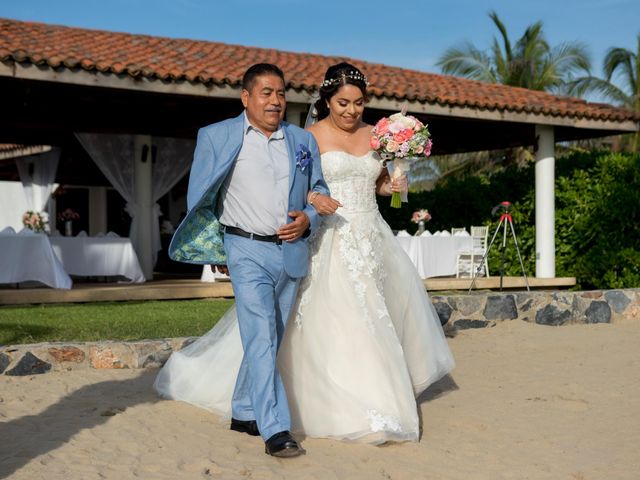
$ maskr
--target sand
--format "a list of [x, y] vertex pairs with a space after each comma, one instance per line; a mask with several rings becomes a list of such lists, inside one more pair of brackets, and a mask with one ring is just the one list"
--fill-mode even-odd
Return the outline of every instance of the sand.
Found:
[[26, 377], [0, 377], [0, 478], [25, 479], [209, 479], [515, 479], [640, 479], [640, 322], [549, 327], [512, 320], [491, 328], [463, 331], [450, 342], [458, 363], [455, 372], [427, 390], [420, 405], [423, 433], [420, 443], [394, 444], [380, 447], [309, 438], [302, 441], [307, 455], [292, 459], [275, 459], [264, 454], [262, 440], [232, 431], [214, 415], [182, 403], [157, 399], [151, 387], [157, 370], [79, 370]]

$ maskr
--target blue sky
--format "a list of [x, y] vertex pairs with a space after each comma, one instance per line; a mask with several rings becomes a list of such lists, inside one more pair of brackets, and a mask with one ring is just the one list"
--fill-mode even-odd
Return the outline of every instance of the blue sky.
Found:
[[496, 31], [486, 13], [495, 9], [506, 25], [511, 39], [519, 38], [526, 26], [538, 20], [543, 21], [547, 39], [553, 45], [566, 41], [582, 41], [590, 48], [595, 73], [600, 75], [602, 60], [608, 47], [618, 46], [635, 50], [637, 36], [640, 31], [640, 1], [636, 0], [470, 0], [422, 1], [418, 0], [386, 1], [315, 0], [310, 2], [291, 0], [57, 0], [0, 0], [0, 17], [82, 27], [173, 37], [208, 40], [293, 51], [345, 56], [375, 62], [438, 73], [435, 63], [445, 49], [466, 40], [487, 49]]

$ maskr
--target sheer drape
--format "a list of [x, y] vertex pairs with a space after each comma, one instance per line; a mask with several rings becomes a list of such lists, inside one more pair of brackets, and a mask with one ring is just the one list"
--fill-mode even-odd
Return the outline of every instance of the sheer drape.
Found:
[[48, 152], [40, 154], [17, 158], [16, 163], [25, 196], [28, 209], [43, 213], [52, 192], [60, 156], [60, 149], [55, 148]]
[[153, 225], [152, 223], [154, 244], [153, 257], [154, 265], [157, 258], [157, 251], [161, 249], [161, 243], [159, 217], [162, 213], [159, 206], [156, 202], [163, 196], [168, 193], [173, 186], [189, 171], [191, 165], [195, 143], [193, 140], [189, 140], [165, 137], [152, 138], [152, 144], [155, 150], [155, 157], [152, 170], [152, 195], [154, 204]]
[[[138, 208], [135, 202], [135, 148], [133, 135], [94, 134], [88, 133], [76, 133], [77, 138], [102, 172], [127, 202], [125, 209], [132, 219], [129, 235], [133, 244], [137, 245], [140, 223], [140, 219], [136, 218]], [[172, 188], [189, 169], [195, 144], [193, 140], [160, 137], [151, 139], [155, 152], [152, 168], [152, 199], [155, 203]], [[154, 265], [157, 258], [157, 251], [161, 249], [159, 217], [162, 213], [158, 204], [154, 203], [152, 210], [152, 252]]]

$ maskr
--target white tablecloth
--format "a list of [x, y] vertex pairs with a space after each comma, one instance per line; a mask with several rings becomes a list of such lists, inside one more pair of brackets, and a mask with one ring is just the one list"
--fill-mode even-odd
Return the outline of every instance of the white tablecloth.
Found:
[[75, 237], [51, 236], [50, 240], [54, 251], [62, 263], [67, 273], [71, 275], [82, 276], [122, 276], [136, 283], [145, 282], [145, 278], [130, 239], [125, 237], [112, 237], [108, 236], [98, 237], [77, 236]]
[[203, 270], [201, 276], [201, 281], [204, 282], [228, 281], [231, 281], [229, 276], [216, 271], [213, 271], [211, 265], [204, 265]]
[[54, 253], [48, 236], [44, 234], [36, 234], [27, 232], [19, 234], [5, 232], [0, 234], [0, 283], [17, 283], [31, 281], [37, 281], [54, 288], [63, 289], [70, 289], [72, 285], [71, 279]]
[[397, 236], [396, 238], [416, 267], [421, 278], [426, 278], [444, 276], [456, 275], [456, 263], [457, 255], [460, 250], [471, 249], [472, 245], [472, 238], [468, 236]]

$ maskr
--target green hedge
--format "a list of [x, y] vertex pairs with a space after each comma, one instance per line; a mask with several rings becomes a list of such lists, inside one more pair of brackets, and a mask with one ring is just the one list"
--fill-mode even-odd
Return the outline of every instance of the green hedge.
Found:
[[[640, 155], [597, 151], [587, 152], [575, 151], [556, 159], [556, 276], [575, 276], [580, 289], [601, 288], [627, 288], [640, 287]], [[527, 274], [533, 276], [535, 272], [535, 184], [534, 163], [522, 168], [512, 167], [487, 175], [471, 175], [461, 179], [450, 179], [429, 192], [409, 193], [409, 203], [397, 210], [389, 208], [389, 198], [379, 198], [381, 212], [393, 229], [405, 229], [412, 233], [417, 227], [409, 221], [412, 212], [419, 208], [427, 208], [433, 216], [427, 227], [432, 231], [472, 225], [489, 225], [491, 238], [499, 219], [490, 215], [492, 207], [505, 200], [513, 203], [513, 220]], [[522, 275], [512, 238], [509, 238], [505, 255], [505, 275]], [[489, 266], [492, 273], [498, 275], [501, 232], [490, 253]]]

